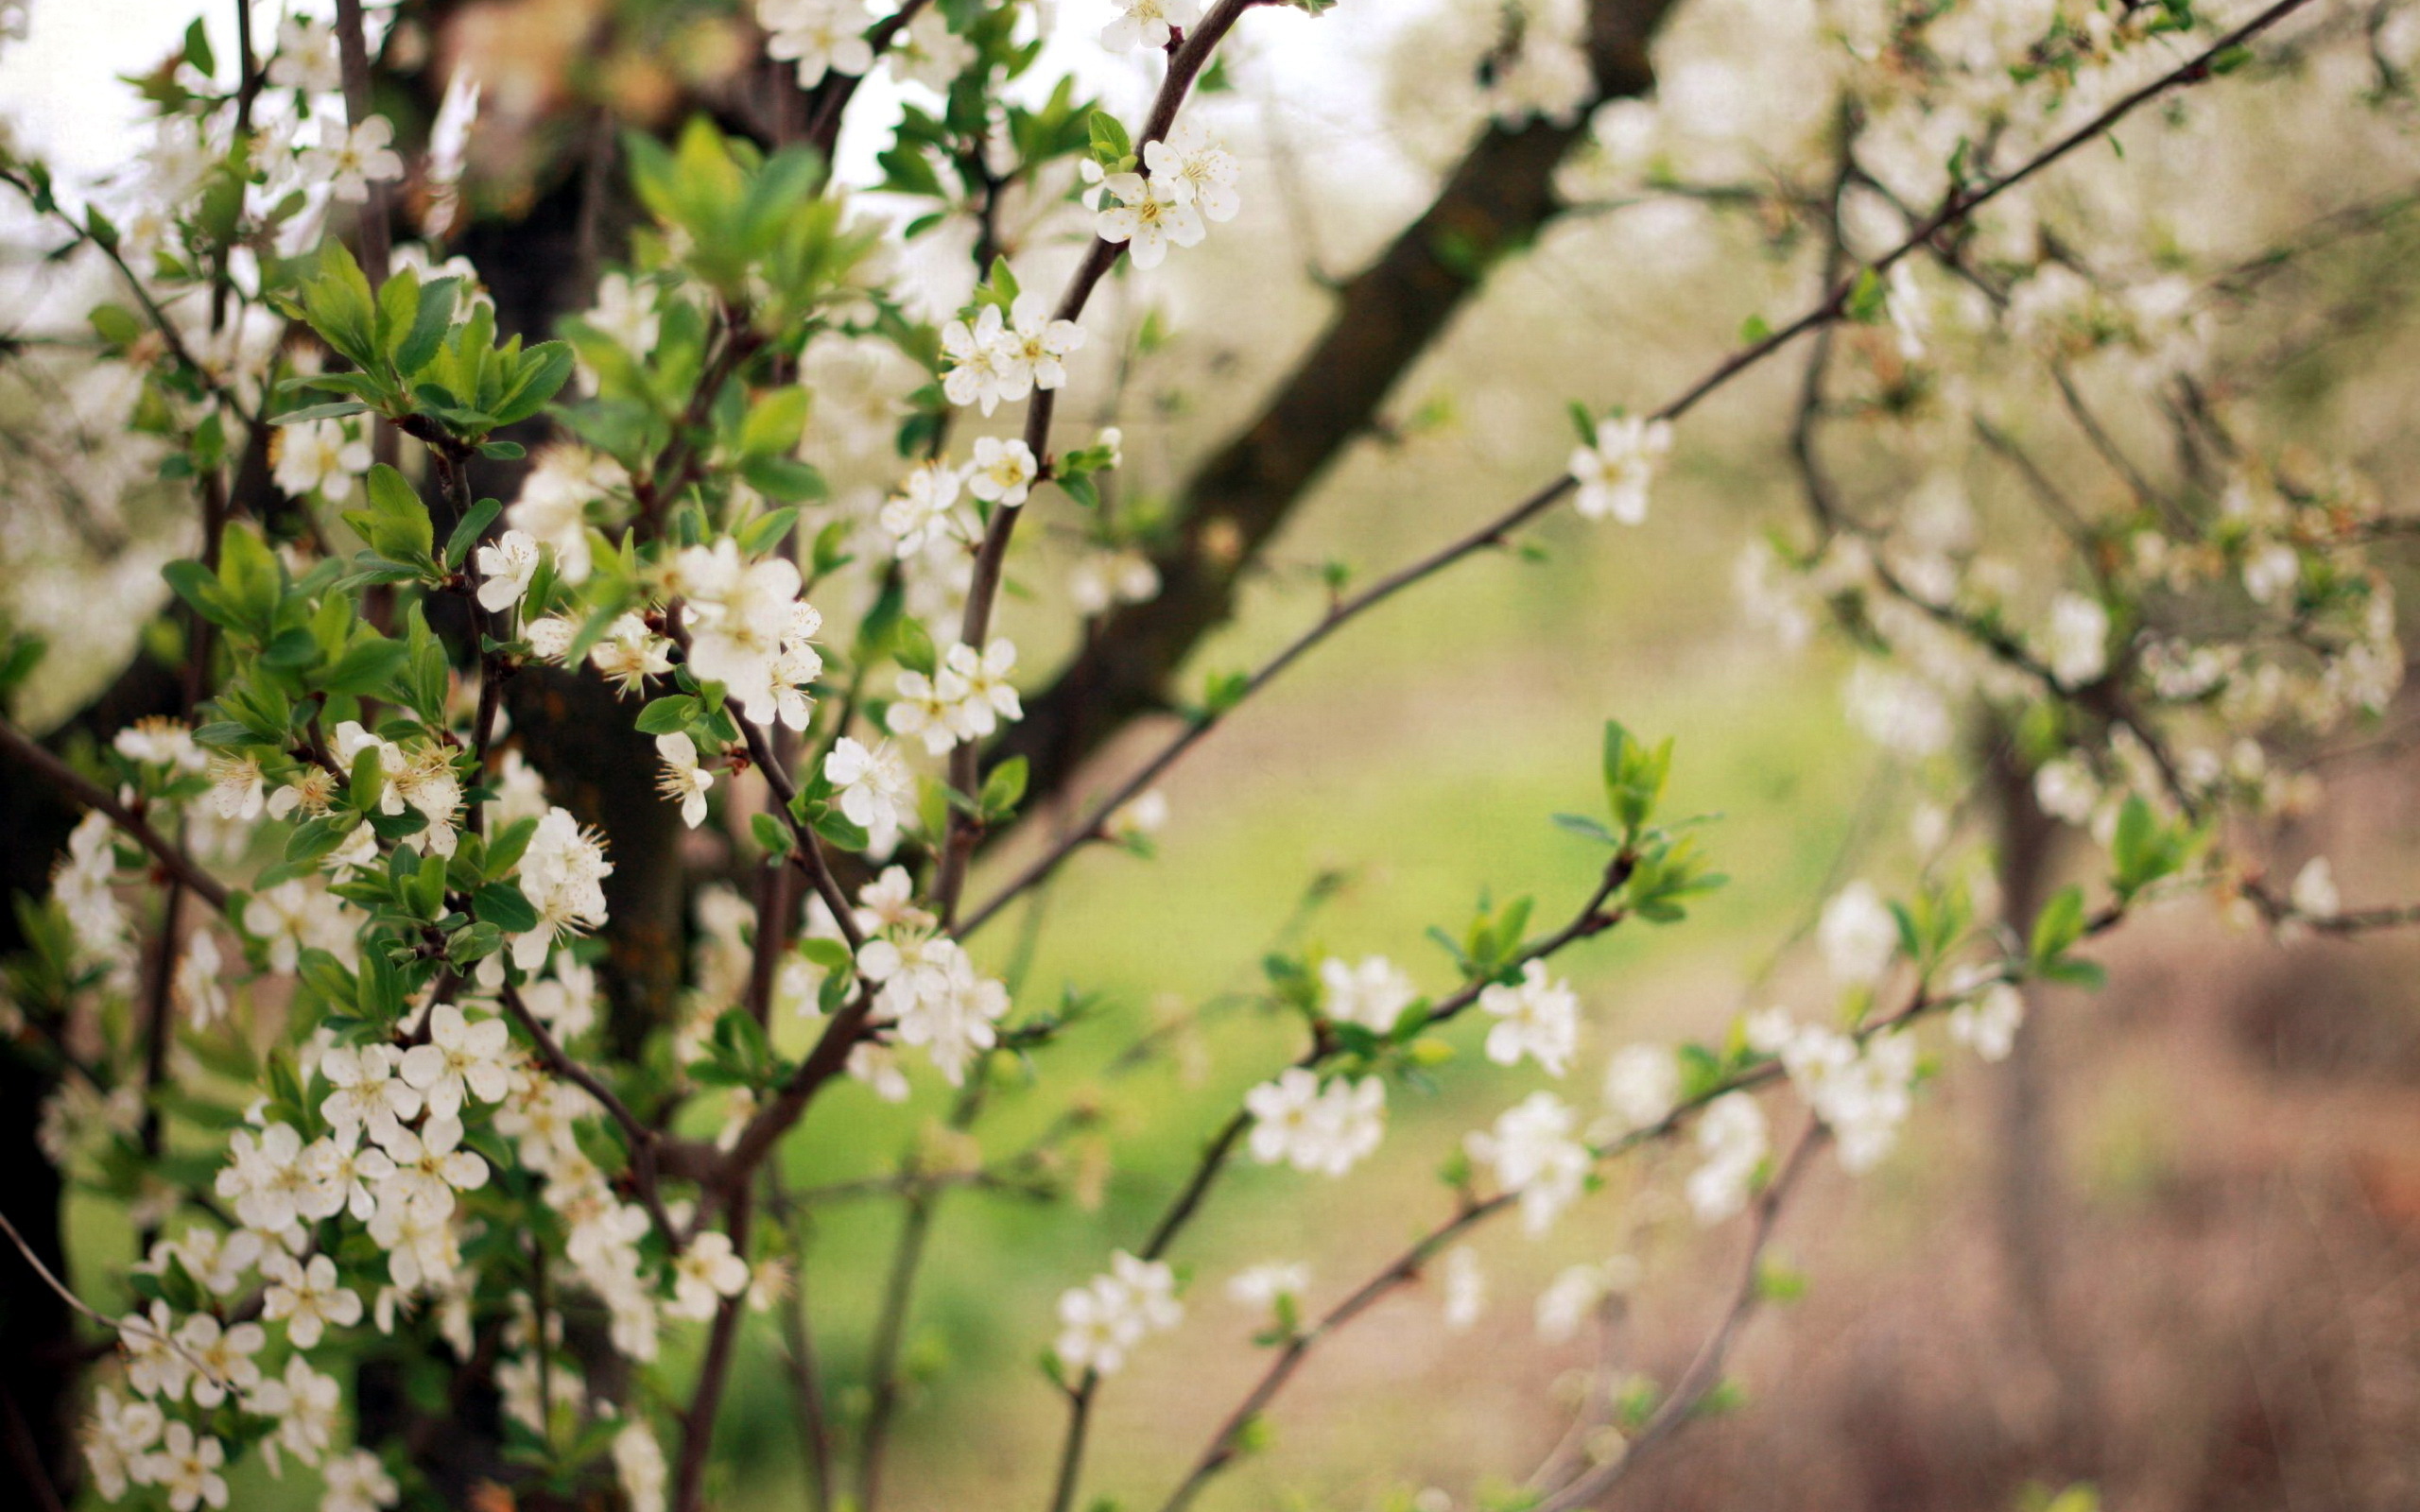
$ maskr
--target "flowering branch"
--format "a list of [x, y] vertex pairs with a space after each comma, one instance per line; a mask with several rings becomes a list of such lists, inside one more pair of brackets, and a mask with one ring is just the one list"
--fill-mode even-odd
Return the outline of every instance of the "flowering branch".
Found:
[[[1185, 97], [1224, 38], [1247, 9], [1274, 0], [1221, 0], [1180, 41], [1170, 41], [1167, 72], [1142, 131], [1134, 138], [1137, 151], [1166, 138]], [[1021, 507], [995, 507], [978, 550], [963, 612], [959, 641], [977, 648], [987, 643], [992, 610]], [[954, 928], [967, 868], [981, 829], [976, 818], [953, 808], [941, 851], [933, 892], [945, 928]], [[1094, 289], [1122, 254], [1125, 246], [1096, 236], [1062, 295], [1051, 318], [1071, 321], [1079, 319]], [[1022, 443], [1047, 477], [1049, 433], [1057, 397], [1054, 389], [1037, 389], [1028, 403]], [[979, 752], [970, 741], [952, 751], [949, 782], [962, 793], [975, 794], [979, 782]]]
[[[1211, 1188], [1255, 1121], [1250, 1108], [1239, 1108], [1221, 1125], [1196, 1163], [1188, 1178], [1154, 1226], [1137, 1257], [1146, 1263], [1158, 1261], [1199, 1211]], [[1504, 971], [1550, 956], [1572, 943], [1602, 933], [1618, 923], [1624, 915], [1604, 905], [1629, 880], [1636, 864], [1636, 854], [1625, 848], [1609, 862], [1597, 887], [1567, 925], [1538, 941], [1523, 946], [1503, 962]], [[1069, 1393], [1069, 1418], [1055, 1483], [1051, 1512], [1067, 1512], [1079, 1485], [1091, 1407], [1102, 1377], [1089, 1367]], [[1429, 1025], [1449, 1022], [1479, 1000], [1493, 977], [1481, 977], [1434, 1004], [1422, 1022]], [[1296, 1063], [1297, 1067], [1317, 1068], [1334, 1052], [1322, 1034]]]
[[1623, 1447], [1618, 1456], [1577, 1477], [1538, 1503], [1538, 1512], [1563, 1512], [1595, 1504], [1658, 1445], [1686, 1422], [1721, 1380], [1721, 1371], [1733, 1342], [1764, 1294], [1763, 1260], [1783, 1209], [1824, 1138], [1824, 1125], [1812, 1116], [1754, 1206], [1749, 1239], [1733, 1294], [1718, 1323], [1654, 1415]]
[[114, 795], [87, 779], [8, 721], [0, 721], [0, 749], [36, 770], [49, 782], [75, 800], [108, 816], [128, 836], [141, 845], [168, 875], [223, 914], [228, 908], [229, 890], [182, 849], [159, 833], [138, 811], [120, 801]]
[[[1799, 337], [1843, 318], [1863, 276], [1879, 276], [1997, 198], [2103, 134], [2135, 111], [2174, 90], [2214, 77], [2212, 62], [2275, 26], [2311, 0], [2280, 0], [2157, 78], [2131, 92], [2010, 172], [1974, 189], [1952, 189], [1939, 209], [1890, 249], [1853, 275], [1840, 277], [1823, 301], [1785, 325], [1737, 349], [1647, 417], [1653, 421], [1679, 420], [1708, 396]], [[1578, 486], [1568, 472], [1543, 486], [1485, 524], [1328, 609], [1322, 618], [1255, 671], [1221, 707], [1201, 713], [1070, 830], [968, 916], [960, 933], [971, 934], [1007, 903], [1055, 871], [1072, 853], [1105, 836], [1105, 822], [1115, 810], [1150, 785], [1224, 718], [1344, 624], [1401, 592], [1479, 552], [1500, 545], [1510, 534], [1543, 515]], [[970, 620], [969, 644], [978, 640], [982, 627]]]

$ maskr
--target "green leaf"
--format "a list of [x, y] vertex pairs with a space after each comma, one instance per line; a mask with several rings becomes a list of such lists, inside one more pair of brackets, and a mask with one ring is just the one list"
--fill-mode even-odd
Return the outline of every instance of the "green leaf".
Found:
[[811, 402], [807, 388], [798, 386], [788, 386], [766, 392], [750, 409], [738, 434], [738, 453], [743, 458], [784, 455], [794, 450], [802, 439]]
[[837, 809], [829, 809], [814, 819], [812, 825], [814, 833], [838, 849], [855, 852], [863, 851], [871, 842], [866, 831], [848, 819]]
[[370, 406], [358, 401], [336, 401], [310, 405], [278, 414], [270, 418], [269, 423], [281, 425], [302, 423], [324, 419], [347, 417], [366, 412]]
[[535, 833], [538, 822], [535, 816], [524, 816], [499, 832], [488, 842], [483, 859], [483, 873], [492, 878], [509, 875], [518, 863]]
[[2029, 948], [2030, 958], [2038, 971], [2060, 960], [2083, 936], [2084, 905], [2082, 887], [2071, 885], [2051, 897], [2035, 919]]
[[358, 367], [368, 370], [377, 366], [374, 307], [368, 281], [339, 238], [330, 237], [321, 245], [316, 275], [302, 288], [304, 316], [308, 323], [331, 347]]
[[539, 919], [538, 912], [514, 883], [499, 881], [490, 883], [478, 888], [473, 898], [474, 910], [479, 919], [493, 924], [506, 934], [521, 934], [536, 928]]
[[410, 322], [396, 335], [390, 355], [395, 371], [406, 382], [429, 365], [436, 355], [450, 326], [459, 285], [458, 279], [445, 278], [430, 282], [418, 289], [416, 306]]
[[786, 858], [794, 848], [794, 839], [788, 828], [771, 815], [760, 811], [750, 816], [752, 834], [759, 848], [772, 858]]
[[1090, 113], [1087, 123], [1093, 157], [1103, 166], [1114, 169], [1133, 154], [1130, 132], [1116, 117], [1104, 111], [1095, 110]]
[[735, 534], [742, 557], [752, 558], [765, 554], [787, 537], [797, 521], [799, 511], [792, 507], [774, 510], [751, 522]]
[[215, 55], [207, 39], [205, 25], [201, 18], [195, 18], [187, 28], [183, 37], [182, 55], [186, 62], [199, 74], [206, 78], [216, 72]]
[[428, 512], [416, 491], [396, 469], [381, 462], [372, 466], [368, 477], [370, 537], [373, 548], [384, 556], [402, 561], [433, 565], [433, 525]]
[[687, 695], [672, 695], [650, 700], [642, 710], [635, 722], [638, 732], [653, 735], [668, 734], [683, 730], [700, 715], [703, 707], [697, 697]]
[[513, 377], [490, 411], [495, 425], [501, 427], [533, 416], [552, 399], [569, 378], [574, 365], [572, 347], [562, 341], [547, 341], [521, 352]]
[[450, 570], [458, 570], [486, 528], [501, 512], [500, 501], [492, 498], [478, 500], [458, 522], [447, 539], [442, 564]]
[[1027, 792], [1029, 765], [1024, 756], [1012, 756], [996, 766], [985, 777], [979, 798], [980, 817], [989, 822], [1011, 816]]

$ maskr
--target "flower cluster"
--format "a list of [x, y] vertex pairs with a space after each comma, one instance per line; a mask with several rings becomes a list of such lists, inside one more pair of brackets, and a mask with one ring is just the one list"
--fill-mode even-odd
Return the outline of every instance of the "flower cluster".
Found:
[[1780, 1059], [1793, 1085], [1837, 1139], [1842, 1166], [1855, 1173], [1870, 1169], [1893, 1147], [1910, 1110], [1918, 1048], [1912, 1036], [1902, 1033], [1881, 1033], [1863, 1040], [1792, 1019], [1784, 1009], [1772, 1009], [1751, 1016], [1745, 1029], [1750, 1048]]
[[1469, 1134], [1464, 1143], [1472, 1157], [1489, 1166], [1502, 1189], [1518, 1193], [1525, 1226], [1532, 1235], [1546, 1233], [1561, 1211], [1580, 1195], [1594, 1160], [1586, 1145], [1575, 1137], [1576, 1111], [1548, 1092], [1538, 1091], [1500, 1116], [1490, 1130]]
[[[1162, 264], [1169, 247], [1199, 246], [1208, 234], [1204, 220], [1222, 222], [1234, 219], [1241, 205], [1233, 187], [1240, 173], [1234, 156], [1192, 121], [1180, 121], [1167, 138], [1145, 143], [1142, 159], [1146, 172], [1122, 171], [1108, 174], [1100, 182], [1108, 198], [1097, 214], [1096, 232], [1102, 241], [1125, 245], [1135, 266], [1148, 270]], [[1164, 0], [1137, 0], [1139, 5], [1157, 7]]]
[[980, 652], [963, 644], [953, 644], [942, 655], [938, 668], [932, 674], [903, 668], [897, 676], [897, 696], [884, 716], [890, 731], [904, 739], [920, 739], [928, 754], [942, 756], [958, 745], [988, 738], [1005, 722], [1021, 718], [1024, 711], [1010, 677], [1016, 662], [1016, 649], [1007, 639], [995, 638]]
[[1323, 1081], [1316, 1072], [1297, 1066], [1246, 1092], [1244, 1105], [1253, 1121], [1249, 1147], [1254, 1160], [1264, 1164], [1287, 1163], [1301, 1171], [1340, 1177], [1377, 1149], [1385, 1133], [1385, 1083], [1374, 1076], [1355, 1080], [1340, 1077]]
[[998, 1024], [1011, 1005], [1004, 984], [980, 974], [962, 946], [937, 932], [933, 916], [909, 902], [907, 873], [893, 867], [860, 893], [860, 919], [873, 926], [855, 958], [858, 975], [879, 989], [874, 1003], [879, 1019], [905, 1044], [922, 1049], [952, 1085], [961, 1085], [971, 1063], [998, 1042]]
[[1111, 1271], [1095, 1277], [1089, 1284], [1066, 1290], [1057, 1302], [1061, 1330], [1053, 1350], [1063, 1368], [1077, 1375], [1111, 1376], [1123, 1368], [1132, 1349], [1149, 1334], [1170, 1330], [1183, 1320], [1184, 1307], [1176, 1298], [1175, 1275], [1165, 1263], [1141, 1261], [1122, 1249], [1113, 1254]]
[[971, 322], [958, 318], [942, 327], [942, 351], [949, 365], [943, 375], [944, 395], [955, 405], [976, 404], [988, 417], [1001, 402], [1019, 402], [1036, 390], [1057, 390], [1068, 381], [1064, 360], [1083, 346], [1085, 332], [1075, 320], [1051, 318], [1037, 293], [1028, 291], [1017, 296], [1004, 319], [999, 304], [985, 303]]
[[688, 665], [698, 678], [722, 683], [730, 699], [752, 724], [804, 730], [814, 702], [804, 690], [822, 674], [822, 662], [812, 643], [821, 627], [821, 612], [800, 596], [802, 579], [796, 563], [781, 556], [745, 561], [736, 541], [726, 536], [710, 545], [685, 548], [673, 559], [666, 586], [682, 602], [689, 634]]

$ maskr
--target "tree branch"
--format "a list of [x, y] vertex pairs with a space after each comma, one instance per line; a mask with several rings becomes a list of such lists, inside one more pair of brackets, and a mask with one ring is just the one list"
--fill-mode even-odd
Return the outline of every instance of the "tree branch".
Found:
[[0, 750], [33, 769], [52, 785], [79, 803], [106, 814], [127, 835], [140, 844], [170, 877], [224, 914], [228, 906], [229, 890], [182, 849], [159, 833], [141, 814], [73, 768], [9, 722], [0, 721]]
[[[1795, 340], [1842, 318], [1862, 277], [1882, 274], [1988, 203], [2104, 134], [2133, 112], [2172, 91], [2211, 78], [2213, 60], [2267, 30], [2312, 0], [2280, 0], [2169, 71], [2130, 93], [2009, 173], [1978, 187], [1954, 189], [1905, 239], [1862, 268], [1837, 279], [1821, 301], [1781, 328], [1735, 350], [1649, 417], [1674, 421], [1727, 384]], [[1576, 484], [1567, 472], [1549, 481], [1490, 522], [1426, 558], [1331, 607], [1326, 615], [1252, 676], [1239, 696], [1217, 713], [1200, 714], [1092, 812], [971, 915], [959, 933], [969, 934], [1008, 902], [1045, 878], [1077, 850], [1100, 836], [1103, 823], [1115, 809], [1147, 786], [1221, 720], [1336, 629], [1389, 597], [1490, 546], [1556, 505]], [[1031, 744], [1045, 725], [1034, 717], [1036, 709], [1072, 684], [1063, 682], [1027, 706], [1028, 718], [1013, 728], [1004, 750], [1027, 754], [1038, 769], [1049, 759]], [[1102, 738], [1148, 704], [1132, 704], [1098, 734]], [[1115, 642], [1120, 630], [1115, 616], [1096, 644]], [[1092, 696], [1116, 702], [1116, 690], [1096, 687]]]

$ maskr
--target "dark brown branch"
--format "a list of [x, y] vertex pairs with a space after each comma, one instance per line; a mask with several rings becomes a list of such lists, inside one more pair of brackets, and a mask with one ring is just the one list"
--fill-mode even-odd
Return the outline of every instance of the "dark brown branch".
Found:
[[[1220, 0], [1197, 25], [1169, 44], [1167, 71], [1142, 130], [1133, 138], [1137, 153], [1167, 135], [1187, 94], [1243, 12], [1269, 0]], [[1021, 508], [995, 506], [978, 549], [958, 640], [979, 649], [989, 638], [990, 618]], [[953, 806], [939, 858], [933, 894], [944, 929], [954, 929], [968, 866], [981, 832], [975, 817]], [[1097, 286], [1122, 256], [1124, 246], [1095, 237], [1053, 311], [1053, 319], [1078, 321]], [[1047, 476], [1050, 429], [1059, 391], [1036, 389], [1028, 404], [1022, 439]], [[980, 751], [970, 742], [952, 751], [948, 779], [959, 791], [972, 796], [978, 789]]]
[[123, 832], [148, 851], [164, 872], [223, 914], [228, 906], [229, 890], [175, 844], [160, 834], [140, 813], [85, 777], [12, 725], [0, 720], [0, 749], [42, 775], [51, 784], [79, 803], [106, 814]]
[[[1564, 210], [1553, 190], [1556, 172], [1586, 136], [1583, 127], [1537, 123], [1485, 130], [1443, 181], [1432, 202], [1371, 265], [1340, 285], [1328, 326], [1249, 422], [1181, 490], [1184, 506], [1174, 540], [1154, 555], [1162, 591], [1150, 603], [1120, 608], [1048, 688], [1026, 699], [1026, 717], [1003, 736], [998, 754], [1028, 759], [1030, 794], [1045, 795], [1063, 787], [1082, 762], [1135, 718], [1167, 708], [1168, 681], [1204, 635], [1232, 613], [1236, 592], [1266, 543], [1355, 441], [1371, 432], [1387, 396], [1486, 284], [1490, 271], [1531, 242]], [[1592, 104], [1646, 94], [1654, 84], [1648, 50], [1673, 0], [1595, 0], [1588, 49], [1597, 82]]]

